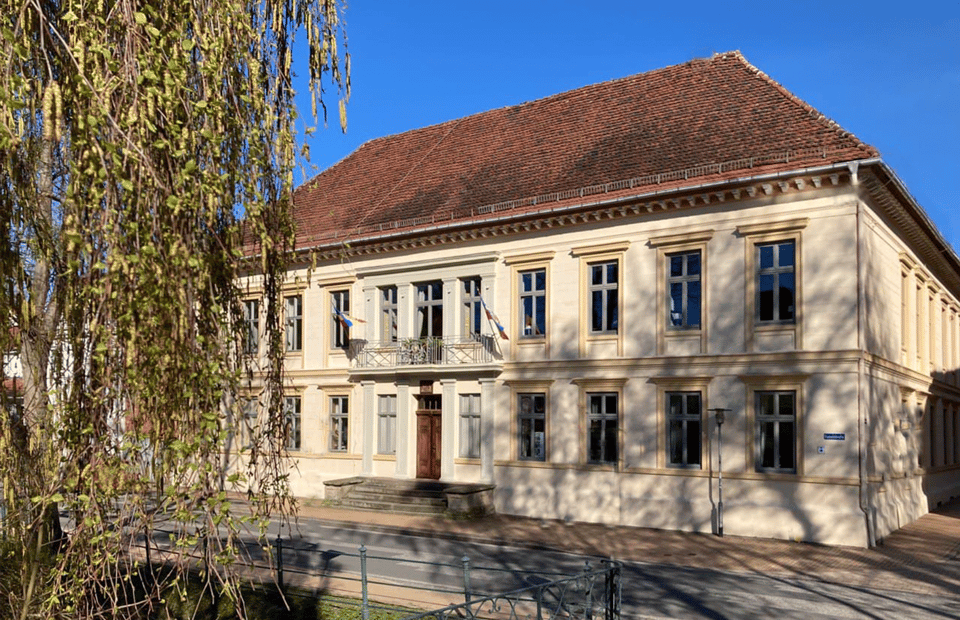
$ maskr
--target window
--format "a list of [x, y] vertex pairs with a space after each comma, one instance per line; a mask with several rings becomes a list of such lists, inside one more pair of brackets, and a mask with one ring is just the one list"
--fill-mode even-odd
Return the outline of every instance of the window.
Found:
[[390, 286], [380, 289], [381, 326], [381, 339], [384, 344], [395, 343], [398, 341], [398, 290], [396, 286]]
[[348, 432], [349, 418], [348, 396], [334, 396], [330, 398], [330, 412], [331, 438], [330, 447], [331, 451], [335, 451], [344, 452], [348, 450]]
[[670, 466], [681, 467], [699, 467], [701, 463], [701, 429], [702, 423], [701, 392], [668, 392], [666, 396], [667, 408], [666, 418], [667, 422], [668, 462]]
[[396, 454], [396, 449], [397, 403], [397, 399], [396, 395], [380, 395], [378, 398], [378, 454]]
[[459, 451], [460, 457], [476, 459], [480, 457], [480, 394], [465, 394], [460, 396], [460, 434]]
[[243, 425], [240, 430], [244, 439], [244, 445], [248, 447], [252, 446], [258, 427], [258, 408], [259, 404], [257, 398], [245, 398], [242, 403]]
[[667, 286], [669, 298], [667, 324], [669, 329], [699, 329], [701, 324], [701, 251], [693, 251], [667, 255]]
[[439, 338], [443, 336], [443, 286], [441, 281], [435, 281], [417, 285], [416, 309], [420, 338]]
[[519, 272], [520, 325], [522, 326], [521, 337], [543, 337], [546, 332], [546, 269], [536, 269], [535, 270]]
[[761, 244], [756, 246], [756, 259], [758, 268], [757, 295], [757, 321], [762, 322], [793, 322], [795, 318], [795, 245], [793, 241], [781, 242], [783, 243]]
[[542, 393], [519, 393], [518, 400], [519, 460], [526, 460], [545, 461], [546, 442], [545, 431], [546, 417], [545, 413], [546, 403], [546, 395]]
[[243, 344], [242, 342], [243, 353], [250, 355], [256, 355], [259, 350], [259, 301], [255, 299], [250, 299], [243, 302]]
[[588, 406], [587, 413], [587, 459], [589, 463], [617, 464], [618, 460], [618, 393], [587, 393]]
[[298, 352], [302, 350], [302, 297], [298, 295], [285, 298], [285, 347], [287, 352]]
[[619, 303], [618, 299], [619, 265], [618, 261], [589, 264], [589, 291], [591, 303], [590, 318], [590, 332], [596, 334], [616, 334], [618, 329], [618, 315]]
[[755, 393], [756, 457], [756, 471], [796, 472], [796, 456], [797, 452], [796, 439], [796, 391], [761, 391]]
[[462, 281], [463, 285], [463, 295], [462, 299], [463, 309], [463, 328], [462, 335], [465, 337], [471, 336], [477, 338], [481, 333], [481, 319], [482, 315], [481, 296], [481, 280], [478, 278], [470, 278]]
[[298, 396], [286, 396], [284, 402], [285, 445], [288, 450], [301, 450], [301, 398]]
[[333, 315], [331, 341], [333, 348], [346, 348], [349, 346], [350, 334], [350, 322], [347, 316], [350, 311], [350, 295], [349, 290], [333, 291], [331, 297], [333, 309]]

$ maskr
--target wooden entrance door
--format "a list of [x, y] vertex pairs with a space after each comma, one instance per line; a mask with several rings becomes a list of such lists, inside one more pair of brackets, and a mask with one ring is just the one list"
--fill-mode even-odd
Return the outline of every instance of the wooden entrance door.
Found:
[[439, 479], [441, 474], [441, 404], [439, 395], [419, 396], [419, 407], [417, 411], [417, 478]]

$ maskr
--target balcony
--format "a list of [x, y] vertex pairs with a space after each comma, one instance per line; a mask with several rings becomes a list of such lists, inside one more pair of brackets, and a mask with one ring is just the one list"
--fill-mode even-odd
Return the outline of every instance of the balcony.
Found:
[[393, 368], [430, 365], [439, 366], [456, 366], [488, 364], [501, 360], [502, 355], [495, 337], [488, 335], [471, 336], [465, 337], [455, 336], [438, 338], [406, 339], [394, 342], [351, 340], [350, 347], [354, 368]]

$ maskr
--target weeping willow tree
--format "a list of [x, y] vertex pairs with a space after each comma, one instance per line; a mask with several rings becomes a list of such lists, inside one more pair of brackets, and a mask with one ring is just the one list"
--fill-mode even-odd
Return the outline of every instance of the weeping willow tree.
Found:
[[[0, 313], [8, 322], [0, 335], [0, 348], [22, 361], [22, 378], [5, 377], [0, 425], [0, 467], [7, 546], [1, 605], [16, 617], [135, 616], [160, 596], [183, 570], [153, 572], [154, 582], [142, 579], [148, 540], [161, 528], [175, 569], [199, 568], [212, 589], [237, 597], [237, 563], [243, 529], [294, 509], [286, 483], [287, 467], [283, 458], [282, 349], [279, 290], [293, 236], [289, 202], [297, 145], [292, 63], [294, 34], [302, 37], [314, 118], [325, 106], [324, 91], [333, 91], [342, 126], [349, 89], [349, 64], [338, 0], [0, 0], [0, 278]], [[263, 355], [254, 360], [242, 353], [242, 280], [255, 272], [263, 302]], [[237, 450], [238, 395], [254, 387], [264, 406], [238, 461], [227, 458]], [[248, 494], [253, 515], [231, 502], [232, 490]]]

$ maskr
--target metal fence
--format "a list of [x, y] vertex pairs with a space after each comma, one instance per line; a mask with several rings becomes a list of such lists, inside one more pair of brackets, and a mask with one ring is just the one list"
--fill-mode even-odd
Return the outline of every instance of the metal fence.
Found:
[[[392, 617], [403, 616], [404, 620], [492, 619], [507, 620], [621, 620], [621, 563], [610, 560], [586, 562], [580, 570], [563, 572], [477, 565], [464, 555], [457, 564], [433, 562], [405, 557], [372, 555], [362, 544], [355, 553], [326, 549], [317, 543], [279, 538], [270, 541], [247, 539], [242, 555], [248, 569], [259, 575], [256, 579], [274, 579], [283, 591], [287, 586], [339, 595], [338, 606], [356, 608], [363, 620], [389, 611]], [[141, 536], [146, 563], [168, 561], [167, 555], [184, 553], [172, 543], [171, 531], [156, 529], [151, 537]], [[206, 537], [201, 534], [196, 549], [185, 552], [199, 561], [206, 556]], [[386, 576], [391, 572], [409, 577]]]
[[[425, 619], [443, 620], [493, 618], [507, 620], [619, 620], [621, 616], [621, 563], [604, 559], [595, 566], [586, 561], [583, 569], [575, 574], [473, 566], [469, 557], [463, 556], [459, 564], [448, 564], [369, 554], [365, 546], [361, 545], [356, 554], [337, 552], [336, 558], [357, 560], [359, 574], [340, 573], [337, 578], [342, 581], [353, 581], [359, 590], [361, 618], [368, 620], [371, 610], [390, 609], [381, 602], [371, 603], [371, 590], [379, 586], [401, 587], [405, 592], [402, 599], [415, 607], [443, 597], [463, 597], [463, 602], [405, 616], [404, 620]], [[313, 565], [325, 566], [324, 573], [330, 570], [330, 552], [286, 546], [280, 537], [273, 542], [273, 557], [277, 580], [282, 589], [285, 585], [285, 573], [305, 571], [309, 574]], [[451, 579], [445, 583], [437, 577], [432, 586], [404, 584], [371, 576], [367, 568], [370, 561], [381, 561], [429, 567]], [[294, 562], [290, 561], [308, 559], [311, 553], [322, 555], [321, 561]]]

